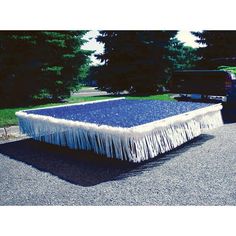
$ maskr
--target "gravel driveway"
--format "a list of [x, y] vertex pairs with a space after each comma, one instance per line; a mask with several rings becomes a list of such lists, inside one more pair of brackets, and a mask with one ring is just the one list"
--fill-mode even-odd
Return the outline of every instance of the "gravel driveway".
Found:
[[0, 205], [236, 205], [236, 123], [231, 123], [205, 134], [182, 146], [166, 154], [147, 162], [139, 164], [130, 164], [104, 158], [89, 152], [72, 150], [34, 141], [30, 139], [24, 139], [7, 141], [0, 141]]

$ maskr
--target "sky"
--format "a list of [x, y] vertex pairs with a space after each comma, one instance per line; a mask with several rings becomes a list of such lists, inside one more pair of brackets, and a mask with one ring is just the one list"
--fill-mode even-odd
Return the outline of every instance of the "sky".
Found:
[[[88, 32], [84, 37], [88, 42], [84, 44], [82, 48], [88, 50], [94, 50], [96, 54], [104, 53], [103, 52], [104, 48], [103, 44], [97, 42], [96, 39], [96, 38], [99, 33], [97, 30], [92, 30]], [[193, 35], [188, 31], [179, 31], [177, 35], [177, 38], [181, 41], [187, 46], [191, 46], [191, 47], [195, 48], [199, 47], [199, 44], [195, 42], [196, 37]], [[99, 60], [96, 59], [94, 55], [91, 56], [92, 63], [93, 65], [97, 65], [99, 64]]]

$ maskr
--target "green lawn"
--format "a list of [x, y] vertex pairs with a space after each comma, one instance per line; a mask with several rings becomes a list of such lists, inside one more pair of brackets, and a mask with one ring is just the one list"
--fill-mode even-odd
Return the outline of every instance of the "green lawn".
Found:
[[[13, 108], [8, 108], [0, 109], [0, 127], [7, 127], [13, 125], [17, 125], [18, 123], [16, 115], [15, 117], [15, 112], [22, 110], [35, 108], [51, 106], [61, 105], [61, 103], [50, 103], [48, 104], [36, 106], [21, 107]], [[107, 99], [115, 96], [105, 96], [85, 97], [71, 96], [67, 101], [66, 103], [75, 103], [89, 101]], [[174, 99], [170, 98], [169, 94], [165, 94], [161, 95], [155, 95], [142, 97], [138, 96], [124, 96], [128, 99], [141, 99], [160, 100], [172, 100]]]

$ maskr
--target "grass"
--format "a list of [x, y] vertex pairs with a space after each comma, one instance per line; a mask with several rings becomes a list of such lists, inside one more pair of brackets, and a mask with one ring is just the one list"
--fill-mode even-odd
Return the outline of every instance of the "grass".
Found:
[[[6, 108], [0, 109], [0, 127], [7, 127], [13, 125], [17, 125], [18, 123], [17, 117], [15, 116], [15, 112], [22, 110], [52, 106], [61, 105], [61, 103], [49, 103], [47, 104], [35, 106], [20, 107], [14, 108]], [[72, 96], [68, 99], [67, 99], [66, 103], [76, 103], [90, 101], [99, 100], [117, 97], [115, 96], [92, 96], [84, 97]], [[157, 95], [147, 96], [141, 97], [143, 96], [124, 96], [128, 99], [136, 99], [155, 100], [175, 100], [171, 98], [170, 98], [169, 94], [163, 94], [161, 95]]]
[[150, 100], [163, 100], [170, 101], [170, 100], [174, 101], [176, 99], [171, 98], [169, 94], [160, 94], [162, 95], [158, 95], [144, 96], [126, 96], [126, 98], [131, 99], [135, 99]]

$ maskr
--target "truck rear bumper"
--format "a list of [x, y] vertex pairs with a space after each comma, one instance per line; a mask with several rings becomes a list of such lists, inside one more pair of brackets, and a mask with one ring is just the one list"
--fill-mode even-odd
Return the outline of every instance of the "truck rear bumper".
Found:
[[184, 98], [188, 98], [194, 100], [213, 100], [223, 102], [227, 102], [227, 96], [210, 95], [195, 94], [180, 94], [180, 97]]

